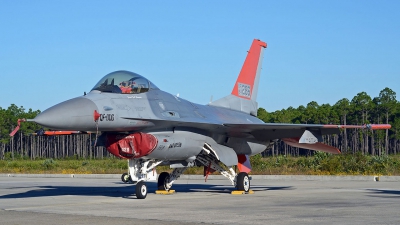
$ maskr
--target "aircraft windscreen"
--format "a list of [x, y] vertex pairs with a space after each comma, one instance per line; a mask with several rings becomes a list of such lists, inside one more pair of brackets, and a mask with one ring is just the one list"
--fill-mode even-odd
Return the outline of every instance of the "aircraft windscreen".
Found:
[[137, 94], [146, 92], [150, 89], [158, 89], [154, 84], [150, 82], [145, 78], [138, 74], [127, 71], [116, 71], [105, 76], [96, 84], [92, 90], [97, 90], [103, 92], [115, 93], [130, 94]]

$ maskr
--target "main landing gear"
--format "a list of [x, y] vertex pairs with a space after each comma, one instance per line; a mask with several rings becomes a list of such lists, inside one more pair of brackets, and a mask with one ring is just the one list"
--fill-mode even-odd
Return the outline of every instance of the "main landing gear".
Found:
[[[180, 168], [175, 168], [170, 174], [166, 172], [162, 172], [159, 176], [158, 178], [157, 187], [158, 191], [170, 191], [172, 185], [188, 167], [184, 167]], [[195, 164], [190, 164], [190, 166], [193, 166]]]
[[157, 189], [166, 193], [166, 194], [171, 193], [171, 188], [173, 184], [187, 168], [197, 165], [206, 167], [207, 171], [217, 171], [230, 180], [232, 185], [239, 191], [243, 193], [249, 193], [250, 189], [250, 179], [247, 173], [243, 172], [237, 174], [233, 168], [225, 166], [211, 151], [202, 151], [196, 158], [196, 160], [189, 163], [184, 167], [176, 168], [170, 173], [162, 172], [157, 178], [157, 174], [155, 170], [156, 167], [163, 162], [162, 160], [144, 159], [132, 159], [128, 160], [129, 168], [129, 173], [122, 174], [121, 179], [124, 183], [130, 183], [128, 182], [136, 183], [136, 197], [139, 199], [146, 199], [148, 190], [145, 181], [153, 181], [157, 180]]
[[177, 180], [180, 176], [187, 168], [195, 165], [202, 166], [206, 167], [209, 171], [217, 171], [230, 180], [233, 186], [240, 192], [249, 193], [250, 189], [250, 180], [249, 175], [245, 172], [240, 172], [238, 175], [232, 167], [227, 167], [224, 165], [220, 165], [222, 164], [212, 152], [213, 151], [204, 151], [197, 156], [195, 162], [190, 163], [185, 167], [179, 168], [175, 168], [171, 174], [167, 173], [168, 172], [163, 172], [159, 175], [157, 185], [159, 191], [167, 191], [167, 192], [171, 189], [173, 182]]
[[248, 174], [244, 172], [241, 172], [237, 175], [236, 180], [236, 187], [238, 191], [243, 191], [247, 193], [250, 191], [250, 180]]
[[227, 167], [224, 165], [220, 165], [222, 164], [212, 152], [213, 151], [204, 151], [199, 155], [197, 156], [196, 160], [209, 170], [216, 171], [220, 172], [221, 174], [230, 180], [232, 185], [238, 190], [236, 191], [241, 191], [247, 193], [250, 191], [250, 179], [247, 173], [245, 172], [241, 172], [237, 175], [233, 167]]
[[169, 182], [170, 177], [169, 173], [165, 172], [163, 172], [159, 175], [157, 185], [157, 190], [164, 190], [168, 191], [170, 188], [168, 184]]
[[[181, 171], [175, 171], [178, 169], [176, 169], [170, 174], [166, 172], [163, 172], [159, 175], [157, 185], [157, 190], [160, 191], [164, 191], [168, 192], [171, 188], [174, 181], [175, 181], [180, 177], [176, 175]], [[234, 178], [232, 183], [238, 191], [244, 192], [247, 193], [250, 191], [250, 179], [247, 173], [243, 172], [240, 172], [240, 173], [234, 176], [229, 176]], [[229, 173], [225, 171], [223, 171], [227, 174]], [[181, 168], [185, 170], [187, 169], [185, 168]], [[173, 180], [171, 177], [174, 176]]]

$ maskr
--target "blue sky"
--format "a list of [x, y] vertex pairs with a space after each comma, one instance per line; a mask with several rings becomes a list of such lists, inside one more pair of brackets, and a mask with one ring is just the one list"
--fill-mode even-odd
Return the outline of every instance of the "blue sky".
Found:
[[52, 105], [89, 92], [101, 77], [116, 70], [129, 70], [147, 77], [161, 89], [196, 103], [207, 104], [212, 96], [214, 100], [230, 94], [253, 38], [261, 39], [269, 44], [264, 56], [258, 99], [259, 105], [269, 111], [305, 105], [311, 101], [334, 104], [341, 98], [351, 99], [358, 93], [364, 91], [374, 98], [387, 86], [400, 95], [400, 1], [294, 1], [112, 1], [4, 1], [0, 2], [0, 107], [6, 108], [12, 104], [28, 108], [44, 110]]

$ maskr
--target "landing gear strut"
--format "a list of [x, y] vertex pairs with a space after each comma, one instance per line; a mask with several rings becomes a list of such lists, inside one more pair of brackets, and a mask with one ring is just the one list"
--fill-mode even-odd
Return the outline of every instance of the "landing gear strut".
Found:
[[221, 166], [221, 163], [213, 153], [211, 153], [215, 151], [206, 151], [207, 149], [204, 150], [201, 154], [199, 154], [196, 159], [198, 163], [202, 165], [215, 171], [217, 171], [230, 180], [233, 186], [239, 191], [243, 191], [247, 193], [250, 191], [250, 179], [247, 173], [243, 172], [236, 174], [235, 170], [231, 167], [223, 166]]

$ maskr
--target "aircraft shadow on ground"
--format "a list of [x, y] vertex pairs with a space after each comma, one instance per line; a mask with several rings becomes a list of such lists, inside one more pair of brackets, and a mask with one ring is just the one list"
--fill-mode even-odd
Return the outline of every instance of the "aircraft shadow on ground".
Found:
[[[58, 185], [34, 186], [29, 188], [34, 189], [24, 192], [2, 195], [0, 199], [23, 198], [45, 197], [66, 195], [81, 196], [101, 196], [110, 197], [133, 198], [135, 197], [135, 184], [125, 184], [121, 183], [121, 186], [56, 186]], [[227, 185], [198, 184], [197, 184], [174, 184], [172, 188], [174, 190], [178, 193], [192, 193], [196, 192], [203, 193], [213, 193], [230, 194], [235, 188], [231, 186]], [[294, 189], [290, 186], [252, 186], [252, 190], [256, 191], [287, 190]], [[149, 194], [154, 193], [157, 189], [157, 184], [149, 181], [147, 184]]]
[[371, 197], [389, 198], [400, 198], [400, 190], [393, 190], [375, 189], [366, 189], [372, 193], [373, 194], [367, 195]]

